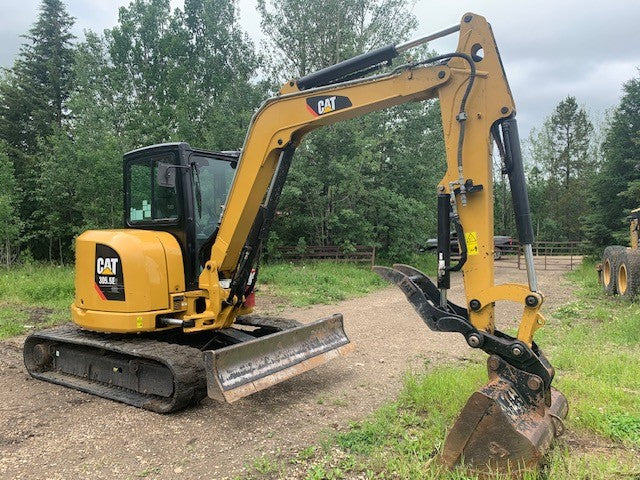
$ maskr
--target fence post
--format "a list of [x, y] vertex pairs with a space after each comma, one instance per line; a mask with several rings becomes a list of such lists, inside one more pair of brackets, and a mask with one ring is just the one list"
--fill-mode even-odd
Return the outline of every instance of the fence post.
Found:
[[570, 246], [570, 270], [573, 270], [573, 242]]
[[371, 265], [372, 269], [375, 265], [376, 249], [376, 248], [374, 245], [372, 248]]
[[544, 270], [547, 270], [547, 260], [548, 252], [546, 248], [544, 251]]
[[521, 264], [520, 258], [521, 252], [521, 245], [522, 244], [518, 243], [517, 250], [517, 266], [518, 270], [520, 270]]

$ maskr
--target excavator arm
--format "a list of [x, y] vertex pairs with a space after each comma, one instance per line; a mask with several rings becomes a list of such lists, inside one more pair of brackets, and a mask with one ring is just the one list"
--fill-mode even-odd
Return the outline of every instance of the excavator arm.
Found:
[[[308, 89], [300, 88], [314, 82], [304, 78], [285, 85], [279, 95], [266, 101], [254, 116], [249, 129], [210, 258], [200, 278], [200, 286], [210, 292], [210, 298], [219, 298], [220, 310], [216, 315], [216, 326], [230, 326], [245, 294], [250, 269], [254, 268], [260, 242], [265, 240], [294, 151], [307, 133], [317, 128], [404, 103], [439, 98], [446, 151], [447, 170], [437, 189], [440, 234], [438, 288], [445, 299], [451, 269], [462, 269], [470, 323], [477, 331], [494, 333], [494, 302], [504, 300], [518, 302], [525, 308], [518, 335], [522, 348], [533, 347], [533, 334], [545, 321], [539, 312], [543, 298], [537, 287], [533, 265], [527, 254], [529, 285], [495, 285], [493, 271], [493, 198], [491, 149], [493, 138], [498, 142], [510, 177], [519, 238], [529, 252], [533, 239], [515, 116], [515, 106], [490, 26], [483, 17], [466, 13], [460, 25], [443, 31], [448, 34], [459, 29], [459, 45], [455, 53], [403, 65], [387, 74], [340, 82], [330, 76], [323, 80], [330, 84]], [[463, 259], [458, 268], [444, 265], [447, 261], [450, 225], [462, 232]], [[220, 279], [232, 279], [230, 292], [219, 287]], [[317, 73], [309, 77], [316, 82], [323, 76]], [[334, 67], [334, 76], [343, 73]]]
[[[490, 355], [488, 366], [491, 383], [472, 396], [447, 440], [442, 458], [451, 467], [460, 462], [511, 469], [536, 464], [549, 445], [568, 409], [564, 396], [550, 387], [555, 372], [533, 340], [534, 332], [546, 322], [540, 312], [543, 297], [538, 289], [531, 247], [533, 235], [515, 115], [515, 106], [490, 26], [481, 15], [464, 14], [461, 24], [416, 41], [379, 49], [286, 84], [279, 95], [266, 101], [256, 113], [247, 134], [234, 181], [210, 257], [200, 278], [200, 287], [208, 292], [210, 310], [201, 319], [214, 318], [214, 328], [231, 326], [255, 282], [250, 278], [276, 211], [277, 204], [295, 149], [307, 133], [317, 128], [404, 103], [438, 98], [440, 105], [446, 152], [447, 171], [437, 188], [438, 208], [438, 283], [410, 266], [374, 267], [379, 274], [399, 286], [431, 330], [462, 333], [470, 347], [481, 349]], [[524, 247], [529, 284], [494, 284], [492, 144], [495, 140], [509, 176], [519, 238]], [[389, 73], [359, 78], [412, 46], [459, 30], [457, 52], [399, 66]], [[494, 306], [499, 301], [517, 302], [524, 308], [516, 338], [495, 329]], [[458, 307], [447, 299], [451, 271], [462, 271], [467, 305]], [[451, 227], [456, 230], [462, 249], [462, 259], [452, 266], [449, 253]], [[231, 280], [227, 287], [221, 288], [221, 280]], [[195, 329], [202, 328], [195, 317]]]

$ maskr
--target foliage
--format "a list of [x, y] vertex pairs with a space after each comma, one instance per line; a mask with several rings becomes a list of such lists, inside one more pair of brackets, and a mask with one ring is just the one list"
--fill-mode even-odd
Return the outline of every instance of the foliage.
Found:
[[9, 268], [15, 259], [16, 254], [14, 247], [20, 231], [20, 222], [16, 207], [17, 199], [17, 194], [15, 181], [13, 164], [5, 152], [5, 146], [0, 143], [0, 184], [3, 188], [0, 192], [0, 264]]
[[42, 0], [38, 19], [25, 37], [27, 42], [22, 46], [11, 70], [6, 72], [0, 84], [0, 138], [6, 145], [6, 152], [14, 167], [16, 184], [20, 186], [16, 191], [17, 208], [22, 222], [23, 238], [29, 241], [29, 247], [40, 255], [45, 251], [47, 235], [42, 235], [42, 221], [47, 207], [40, 202], [42, 196], [38, 192], [38, 178], [42, 169], [42, 159], [49, 153], [47, 148], [42, 148], [44, 139], [55, 132], [68, 127], [69, 115], [68, 101], [73, 85], [72, 65], [73, 61], [72, 34], [73, 19], [68, 15], [62, 0]]
[[[269, 39], [267, 46], [270, 53], [274, 79], [280, 83], [291, 78], [297, 78], [375, 48], [393, 43], [397, 43], [415, 29], [417, 22], [406, 0], [332, 0], [321, 2], [313, 0], [258, 0], [258, 10], [261, 15], [263, 31]], [[284, 71], [290, 76], [282, 77]]]
[[[41, 0], [40, 10], [12, 67], [0, 74], [0, 137], [5, 190], [0, 200], [3, 258], [11, 260], [19, 250], [41, 260], [68, 262], [73, 256], [73, 238], [87, 228], [118, 228], [122, 221], [122, 154], [131, 149], [159, 142], [184, 141], [209, 149], [240, 149], [255, 108], [284, 80], [296, 78], [361, 53], [405, 39], [417, 25], [408, 0], [327, 0], [259, 0], [257, 9], [265, 39], [259, 52], [238, 25], [237, 0], [186, 0], [182, 8], [172, 9], [169, 0], [135, 0], [119, 10], [118, 23], [100, 35], [89, 31], [75, 44], [71, 30], [74, 24], [62, 0]], [[444, 171], [444, 149], [438, 102], [428, 101], [395, 107], [310, 132], [299, 147], [281, 201], [267, 253], [279, 245], [338, 245], [347, 250], [358, 244], [375, 245], [382, 255], [404, 262], [435, 232], [435, 201], [432, 193]], [[608, 125], [600, 160], [598, 138], [585, 109], [569, 94], [531, 137], [529, 157], [530, 196], [535, 230], [540, 240], [589, 240], [597, 247], [626, 239], [625, 216], [635, 205], [640, 188], [638, 139], [640, 79], [626, 83], [624, 97]], [[515, 235], [511, 204], [505, 176], [495, 171], [495, 233]], [[426, 47], [413, 55], [430, 55]]]
[[587, 222], [587, 236], [591, 244], [600, 251], [604, 246], [618, 243], [628, 245], [628, 223], [625, 218], [631, 210], [639, 207], [640, 189], [640, 76], [625, 82], [623, 89], [623, 95], [618, 106], [614, 112], [607, 129], [604, 143], [602, 148], [603, 154], [602, 165], [592, 185], [592, 194]]
[[[70, 30], [73, 24], [61, 0], [43, 0], [39, 16], [13, 66], [0, 78], [0, 139], [6, 142], [6, 151], [15, 170], [15, 203], [20, 219], [22, 248], [28, 249], [38, 259], [71, 260], [73, 237], [87, 228], [119, 227], [122, 220], [122, 153], [147, 144], [181, 140], [213, 149], [236, 149], [240, 147], [252, 113], [265, 93], [262, 83], [254, 81], [259, 61], [252, 44], [238, 26], [236, 1], [187, 0], [183, 9], [171, 10], [169, 0], [137, 0], [120, 9], [118, 25], [101, 35], [87, 31], [84, 41], [72, 47]], [[13, 234], [11, 247], [15, 250], [17, 237]]]
[[[433, 231], [435, 200], [423, 192], [433, 192], [444, 171], [444, 152], [438, 105], [432, 102], [400, 106], [320, 129], [310, 134], [299, 148], [281, 199], [281, 215], [274, 225], [279, 241], [294, 246], [302, 235], [306, 243], [312, 245], [339, 245], [345, 247], [360, 244], [376, 245], [384, 254], [404, 261]], [[329, 2], [279, 0], [269, 3], [263, 0], [259, 4], [263, 29], [267, 35], [272, 67], [281, 74], [273, 77], [283, 81], [282, 72], [286, 72], [287, 78], [298, 77], [374, 48], [399, 41], [415, 28], [415, 17], [409, 13], [406, 1], [399, 0], [379, 0], [374, 2], [333, 0]], [[334, 17], [338, 22], [316, 21]]]
[[541, 130], [532, 132], [530, 139], [531, 170], [530, 175], [531, 204], [534, 215], [534, 230], [539, 240], [568, 241], [580, 241], [583, 237], [583, 224], [580, 220], [585, 213], [584, 206], [584, 196], [588, 189], [597, 165], [593, 138], [594, 128], [584, 108], [579, 106], [574, 96], [568, 96], [565, 100], [561, 101], [546, 120]]

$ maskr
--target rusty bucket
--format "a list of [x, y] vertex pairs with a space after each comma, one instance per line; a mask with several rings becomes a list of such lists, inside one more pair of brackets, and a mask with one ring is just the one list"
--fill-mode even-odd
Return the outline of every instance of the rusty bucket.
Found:
[[451, 469], [460, 464], [480, 472], [500, 472], [514, 475], [537, 466], [555, 438], [564, 432], [563, 422], [568, 412], [568, 404], [564, 395], [553, 388], [546, 390], [540, 377], [522, 371], [504, 362], [500, 357], [493, 355], [488, 358], [489, 383], [478, 390], [470, 397], [446, 439], [439, 461]]

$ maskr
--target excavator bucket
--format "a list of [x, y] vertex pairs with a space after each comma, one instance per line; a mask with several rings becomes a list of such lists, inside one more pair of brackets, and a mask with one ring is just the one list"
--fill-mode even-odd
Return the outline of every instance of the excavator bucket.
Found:
[[[516, 475], [524, 470], [533, 468], [538, 465], [555, 437], [563, 433], [563, 421], [568, 411], [568, 402], [563, 394], [545, 384], [541, 376], [531, 373], [506, 362], [499, 355], [491, 354], [488, 360], [489, 382], [470, 397], [446, 439], [439, 461], [451, 469], [461, 464], [482, 474], [497, 472]], [[400, 288], [414, 308], [429, 328], [435, 331], [460, 332], [468, 339], [472, 334], [483, 340], [469, 345], [492, 351], [498, 350], [501, 342], [508, 342], [510, 338], [496, 330], [493, 335], [483, 334], [475, 329], [468, 320], [467, 309], [448, 301], [445, 307], [440, 307], [439, 289], [425, 274], [408, 265], [397, 264], [392, 267], [374, 267], [374, 271]], [[542, 371], [548, 372], [548, 377], [553, 379], [553, 369], [544, 356], [535, 346]]]
[[488, 358], [489, 383], [478, 390], [470, 397], [445, 441], [440, 460], [450, 468], [463, 464], [472, 469], [506, 473], [517, 475], [522, 471], [535, 468], [549, 448], [554, 438], [562, 434], [564, 430], [563, 422], [568, 412], [568, 404], [565, 396], [555, 389], [545, 390], [539, 377], [519, 370], [503, 361], [500, 357], [494, 355]]
[[207, 379], [207, 388], [208, 396], [216, 400], [230, 403], [319, 366], [334, 358], [348, 353], [354, 349], [344, 330], [342, 314], [336, 314], [308, 324], [285, 330], [263, 337], [253, 339], [220, 349], [204, 351], [204, 360]]

